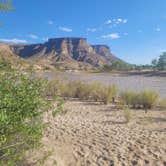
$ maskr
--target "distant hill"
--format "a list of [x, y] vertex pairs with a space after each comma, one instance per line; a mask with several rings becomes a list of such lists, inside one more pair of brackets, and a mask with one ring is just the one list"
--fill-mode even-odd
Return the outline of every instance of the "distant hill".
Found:
[[[45, 43], [33, 44], [22, 45], [18, 44], [13, 44], [7, 45], [6, 43], [7, 52], [17, 59], [20, 57], [22, 58], [31, 60], [34, 64], [41, 66], [44, 66], [50, 68], [54, 67], [67, 68], [83, 69], [86, 68], [93, 68], [105, 65], [106, 64], [110, 64], [115, 60], [119, 59], [111, 53], [110, 48], [106, 45], [89, 45], [86, 38], [73, 38], [68, 37], [64, 38], [58, 38], [50, 39], [46, 42]], [[1, 48], [0, 46], [0, 50], [1, 52]], [[1, 44], [4, 45], [6, 44]]]
[[10, 65], [11, 68], [20, 68], [22, 69], [28, 66], [26, 62], [25, 63], [24, 59], [21, 58], [12, 52], [12, 50], [11, 50], [9, 45], [0, 43], [0, 61], [1, 65]]

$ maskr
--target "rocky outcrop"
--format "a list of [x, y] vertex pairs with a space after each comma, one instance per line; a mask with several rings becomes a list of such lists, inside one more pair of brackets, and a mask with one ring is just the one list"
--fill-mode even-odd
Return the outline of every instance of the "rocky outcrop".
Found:
[[115, 56], [113, 56], [108, 46], [104, 45], [89, 45], [86, 38], [56, 38], [54, 39], [50, 39], [46, 42], [42, 44], [19, 45], [10, 45], [11, 50], [17, 55], [24, 58], [34, 58], [39, 60], [45, 58], [45, 59], [49, 59], [53, 62], [51, 63], [64, 62], [75, 62], [73, 61], [79, 62], [83, 62], [91, 65], [95, 67], [105, 64], [110, 63], [114, 60], [117, 59]]

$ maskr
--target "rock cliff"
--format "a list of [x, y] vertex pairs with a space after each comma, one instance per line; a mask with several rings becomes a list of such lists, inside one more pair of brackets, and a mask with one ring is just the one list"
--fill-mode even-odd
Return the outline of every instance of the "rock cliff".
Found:
[[10, 45], [10, 47], [14, 54], [24, 58], [34, 58], [37, 60], [46, 59], [50, 59], [51, 63], [55, 64], [59, 62], [68, 63], [75, 63], [82, 62], [91, 66], [96, 67], [101, 66], [101, 65], [110, 63], [114, 60], [118, 59], [117, 57], [113, 56], [108, 46], [104, 45], [89, 45], [86, 38], [72, 38], [69, 37], [65, 38], [58, 38], [50, 39], [46, 42], [41, 44], [18, 45]]

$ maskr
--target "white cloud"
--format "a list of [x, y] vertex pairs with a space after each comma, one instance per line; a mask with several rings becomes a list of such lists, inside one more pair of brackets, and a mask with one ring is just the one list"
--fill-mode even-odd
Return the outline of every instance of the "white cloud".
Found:
[[124, 21], [123, 20], [122, 18], [118, 18], [116, 21], [118, 22], [116, 23], [120, 23]]
[[129, 20], [125, 19], [124, 18], [123, 23], [127, 23], [128, 21]]
[[42, 40], [44, 41], [48, 41], [48, 37], [43, 37]]
[[33, 34], [29, 34], [28, 36], [33, 39], [38, 39], [38, 36]]
[[162, 30], [159, 28], [154, 29], [158, 32], [160, 32]]
[[115, 18], [111, 20], [112, 19], [110, 19], [105, 22], [106, 25], [108, 25], [112, 24], [114, 26], [112, 27], [116, 27], [118, 24], [122, 24], [123, 23], [124, 24], [128, 22], [128, 20], [127, 19], [119, 18]]
[[112, 22], [110, 19], [106, 21], [105, 24], [111, 24]]
[[66, 32], [72, 32], [72, 29], [67, 27], [59, 27], [59, 30]]
[[166, 49], [161, 49], [159, 52], [161, 53], [166, 52]]
[[49, 20], [48, 23], [49, 25], [53, 25], [55, 23], [51, 20]]
[[103, 35], [102, 38], [107, 39], [116, 39], [120, 38], [120, 35], [117, 33], [110, 33], [112, 34]]
[[95, 28], [87, 28], [87, 32], [96, 32], [98, 30]]
[[10, 43], [15, 43], [13, 44], [22, 43], [27, 43], [27, 41], [25, 40], [14, 38], [12, 39], [0, 39], [1, 42]]
[[128, 20], [127, 19], [119, 18], [117, 19], [115, 19], [116, 24], [125, 23], [127, 23]]

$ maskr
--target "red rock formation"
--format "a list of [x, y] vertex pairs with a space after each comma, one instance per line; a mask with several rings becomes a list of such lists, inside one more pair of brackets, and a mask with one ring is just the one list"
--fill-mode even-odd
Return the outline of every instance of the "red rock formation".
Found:
[[50, 39], [46, 42], [42, 44], [21, 45], [11, 45], [10, 47], [13, 52], [17, 55], [21, 57], [28, 58], [32, 58], [39, 59], [46, 58], [50, 59], [53, 63], [60, 62], [70, 62], [74, 61], [79, 62], [84, 62], [89, 64], [95, 67], [105, 64], [110, 63], [114, 60], [117, 59], [115, 56], [113, 56], [108, 46], [104, 45], [89, 45], [86, 38], [56, 38], [54, 39]]

